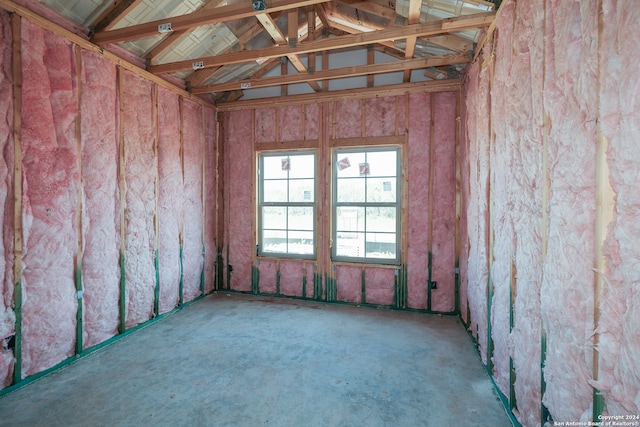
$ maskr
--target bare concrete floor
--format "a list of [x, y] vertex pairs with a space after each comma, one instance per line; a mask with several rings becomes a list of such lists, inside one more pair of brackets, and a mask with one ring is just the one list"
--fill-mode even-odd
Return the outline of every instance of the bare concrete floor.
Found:
[[202, 300], [68, 366], [0, 398], [0, 425], [17, 426], [384, 426], [492, 427], [512, 426], [461, 323], [458, 318], [233, 294], [218, 293]]

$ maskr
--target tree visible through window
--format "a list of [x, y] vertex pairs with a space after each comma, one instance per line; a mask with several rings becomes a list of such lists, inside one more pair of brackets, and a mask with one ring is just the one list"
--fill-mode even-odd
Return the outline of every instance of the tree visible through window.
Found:
[[398, 148], [385, 147], [366, 149], [334, 149], [333, 198], [333, 238], [332, 255], [334, 260], [398, 263], [399, 259], [398, 239], [400, 227], [400, 197], [398, 173], [400, 157]]
[[315, 154], [311, 152], [290, 152], [288, 153], [264, 153], [259, 155], [259, 234], [258, 255], [290, 257], [311, 258], [315, 257]]

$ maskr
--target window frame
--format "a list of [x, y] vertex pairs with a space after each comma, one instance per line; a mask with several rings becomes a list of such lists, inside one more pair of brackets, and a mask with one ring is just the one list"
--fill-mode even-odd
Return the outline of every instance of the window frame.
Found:
[[[258, 257], [279, 259], [284, 258], [288, 259], [315, 260], [317, 257], [317, 233], [318, 169], [318, 161], [317, 150], [292, 150], [262, 151], [256, 152], [257, 174], [258, 181], [256, 209], [257, 220], [256, 237], [256, 254]], [[264, 202], [264, 161], [265, 157], [272, 157], [281, 158], [298, 156], [303, 155], [312, 155], [314, 167], [313, 180], [313, 200], [309, 202]], [[312, 207], [312, 223], [313, 249], [312, 253], [305, 254], [299, 253], [264, 251], [263, 207]], [[309, 231], [307, 230], [291, 230], [287, 223], [286, 232], [288, 241], [288, 233], [291, 231]], [[290, 179], [288, 171], [287, 174], [287, 188], [289, 188]], [[295, 179], [310, 179], [308, 178], [292, 178]]]
[[[402, 159], [403, 151], [401, 145], [378, 145], [374, 146], [342, 147], [335, 147], [331, 154], [331, 216], [331, 261], [336, 262], [343, 262], [364, 264], [401, 265], [402, 249], [401, 241], [403, 196], [402, 195]], [[396, 199], [394, 203], [388, 202], [337, 202], [338, 193], [337, 189], [338, 181], [338, 164], [340, 156], [350, 153], [365, 153], [365, 159], [368, 152], [396, 151]], [[338, 207], [350, 207], [364, 207], [366, 213], [366, 207], [395, 207], [396, 211], [395, 242], [395, 258], [366, 257], [366, 236], [367, 232], [366, 223], [363, 233], [365, 233], [365, 256], [360, 257], [337, 255], [338, 212]], [[367, 194], [366, 183], [365, 179], [365, 195]]]

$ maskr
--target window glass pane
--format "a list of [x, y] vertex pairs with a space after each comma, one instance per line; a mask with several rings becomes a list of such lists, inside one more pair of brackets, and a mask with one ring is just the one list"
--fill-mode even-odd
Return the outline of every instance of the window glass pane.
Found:
[[263, 168], [262, 175], [264, 179], [280, 179], [287, 178], [287, 170], [283, 170], [282, 160], [289, 158], [285, 154], [280, 156], [263, 156]]
[[293, 206], [288, 208], [288, 230], [313, 230], [314, 218], [313, 211], [313, 207], [299, 207]]
[[263, 230], [262, 247], [262, 252], [281, 253], [286, 253], [286, 231], [274, 230]]
[[275, 229], [286, 230], [286, 220], [287, 220], [285, 207], [262, 207], [262, 227], [265, 229]]
[[338, 178], [351, 177], [360, 177], [359, 163], [365, 163], [365, 153], [337, 152], [336, 166], [337, 174]]
[[287, 202], [287, 180], [263, 180], [263, 202]]
[[364, 207], [336, 207], [337, 221], [336, 229], [340, 232], [345, 232], [344, 235], [348, 234], [348, 232], [365, 231], [364, 211]]
[[367, 231], [370, 232], [374, 231], [392, 233], [396, 233], [396, 207], [367, 207], [366, 210], [367, 218], [366, 216]]
[[396, 178], [369, 178], [367, 181], [367, 202], [372, 203], [396, 203]]
[[288, 245], [288, 249], [289, 253], [306, 254], [313, 254], [314, 250], [313, 233], [312, 231], [290, 231], [289, 234]]
[[290, 156], [290, 165], [289, 178], [313, 178], [315, 174], [315, 156], [311, 154], [307, 155], [296, 155]]
[[314, 179], [297, 179], [295, 180], [289, 180], [289, 202], [295, 202], [310, 203], [314, 202]]
[[350, 257], [365, 257], [365, 234], [361, 232], [357, 233], [351, 233], [337, 232], [335, 246], [337, 256]]
[[367, 153], [367, 163], [369, 163], [369, 176], [374, 177], [386, 176], [389, 177], [395, 177], [397, 173], [397, 154], [395, 150], [393, 151], [373, 151]]
[[365, 178], [351, 178], [347, 179], [338, 179], [336, 193], [337, 201], [341, 203], [350, 202], [365, 202]]
[[367, 233], [366, 238], [366, 256], [373, 258], [381, 258], [392, 259], [396, 258], [396, 233]]

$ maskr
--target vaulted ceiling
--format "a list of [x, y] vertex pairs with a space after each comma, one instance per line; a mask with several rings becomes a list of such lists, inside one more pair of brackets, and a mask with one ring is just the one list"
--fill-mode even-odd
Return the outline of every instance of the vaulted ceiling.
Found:
[[155, 74], [180, 79], [191, 93], [209, 97], [217, 103], [290, 95], [322, 96], [336, 91], [361, 90], [380, 92], [406, 90], [436, 83], [455, 84], [472, 58], [483, 29], [491, 24], [495, 16], [496, 4], [482, 0], [160, 0], [38, 0], [43, 4], [84, 27], [91, 41], [107, 49], [116, 45], [144, 60], [147, 70]]

